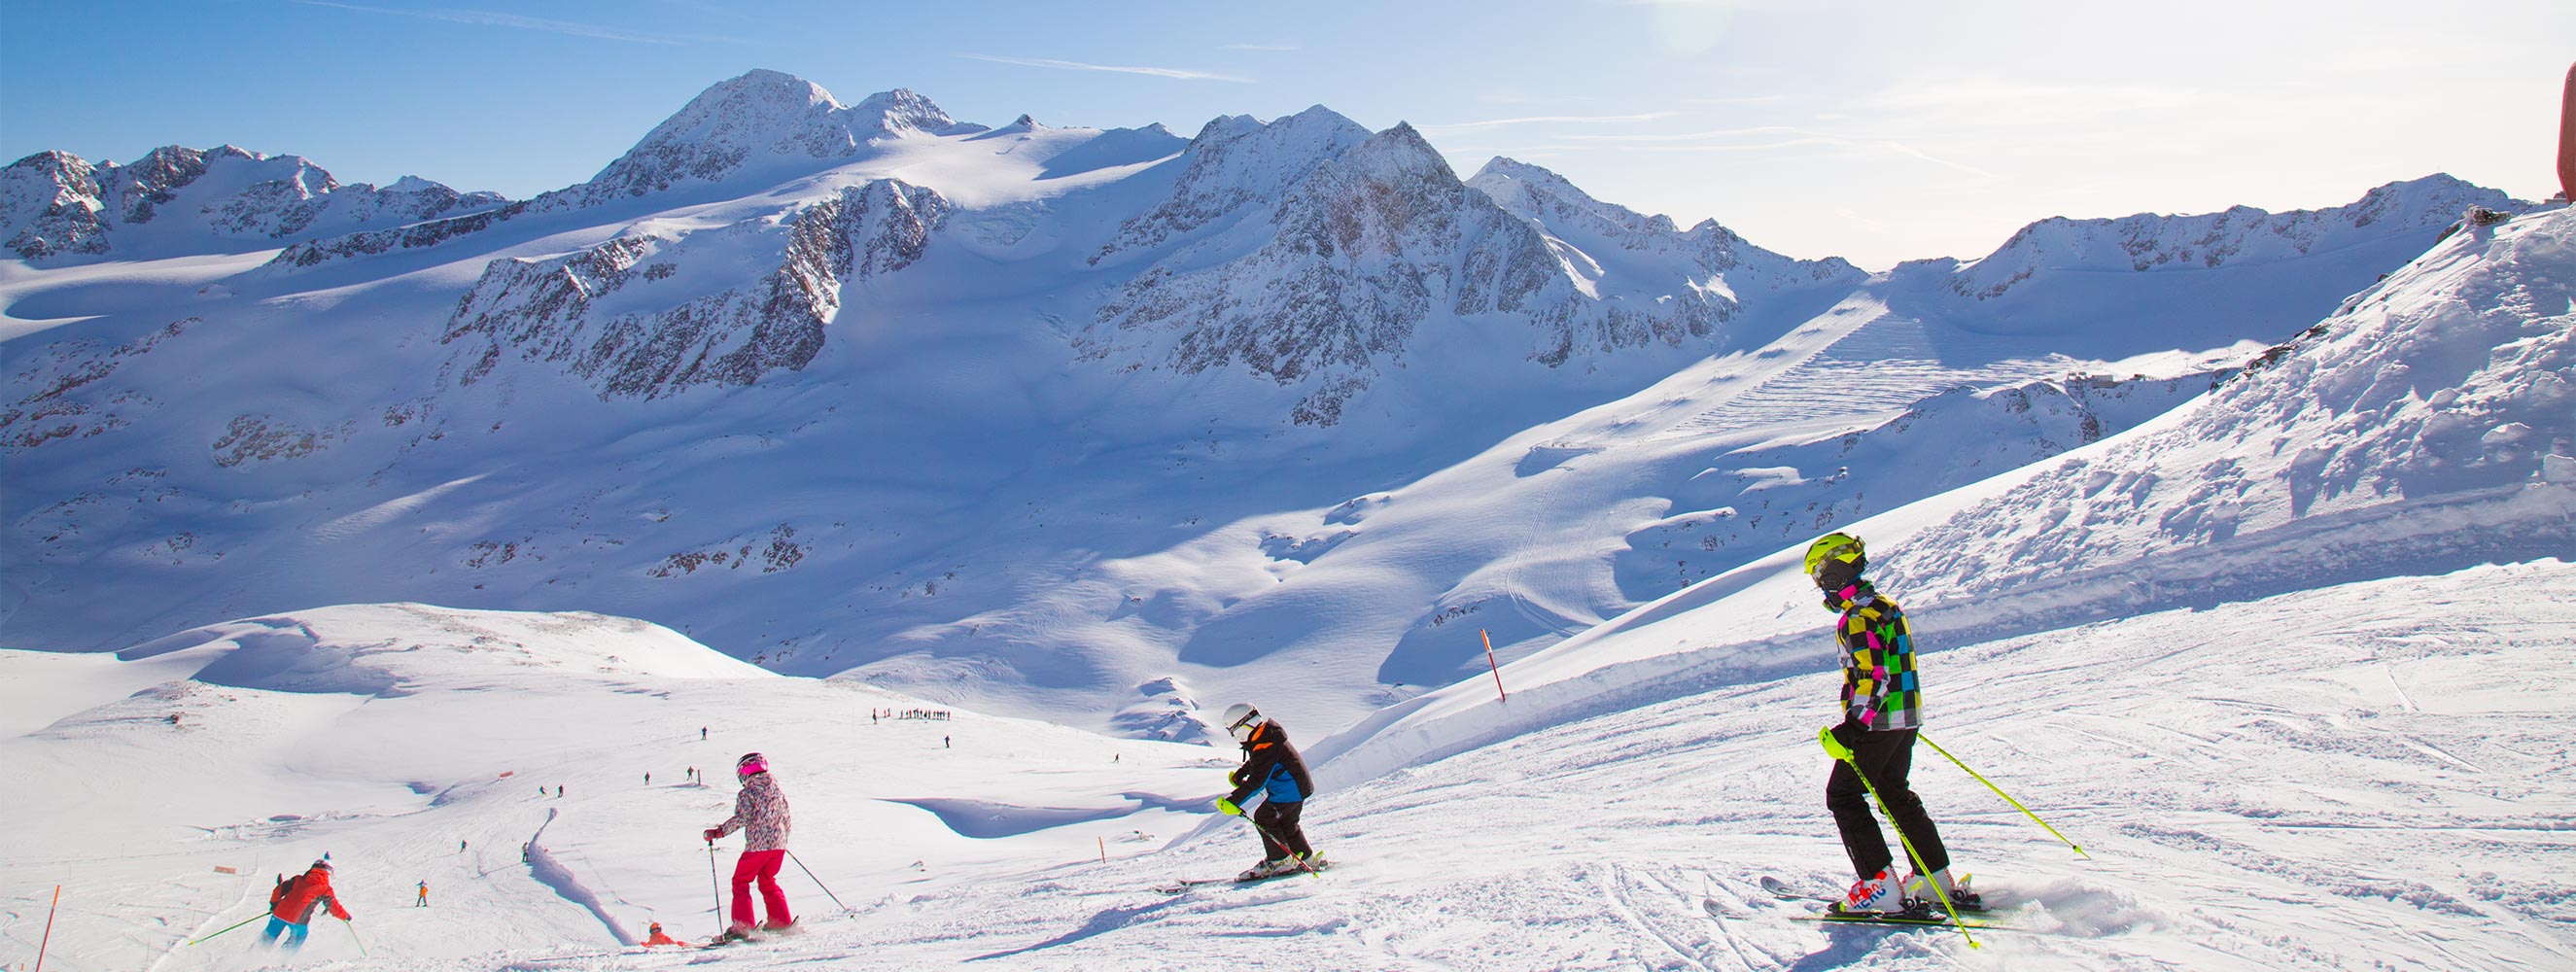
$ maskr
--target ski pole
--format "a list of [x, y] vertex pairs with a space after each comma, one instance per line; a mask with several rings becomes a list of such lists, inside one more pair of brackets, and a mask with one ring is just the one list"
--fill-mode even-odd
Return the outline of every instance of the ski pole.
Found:
[[210, 934], [190, 940], [187, 944], [192, 945], [205, 941], [268, 916], [268, 912], [262, 912], [226, 928]]
[[1918, 733], [1917, 737], [1947, 759], [2033, 820], [2054, 836], [2066, 843], [2079, 855], [2089, 860], [2089, 853], [2042, 820], [2033, 812], [1934, 742]]
[[787, 852], [788, 859], [794, 861], [823, 891], [835, 902], [836, 906], [840, 906], [845, 914], [851, 913], [851, 909], [844, 905], [819, 878], [791, 851]]
[[[1246, 813], [1242, 818], [1255, 829], [1264, 839], [1287, 850], [1287, 845]], [[1321, 878], [1320, 872], [1304, 859], [1292, 851], [1288, 857], [1313, 877]]]
[[719, 924], [717, 935], [720, 939], [727, 929], [723, 911], [723, 900], [717, 866], [715, 845], [709, 840], [707, 846], [710, 858], [711, 893], [715, 902], [714, 914]]
[[1953, 924], [1961, 933], [1971, 948], [1981, 948], [1958, 915], [1947, 891], [1933, 875], [1884, 800], [1858, 765], [1850, 749], [1834, 738], [1831, 727], [1823, 727], [1818, 734], [1820, 742], [1830, 755], [1845, 764], [1862, 783], [1897, 834], [1918, 874], [1923, 874], [1942, 902]]
[[363, 958], [369, 956], [362, 940], [356, 932], [350, 919], [342, 918], [341, 920], [346, 928], [350, 931], [353, 940], [357, 945]]

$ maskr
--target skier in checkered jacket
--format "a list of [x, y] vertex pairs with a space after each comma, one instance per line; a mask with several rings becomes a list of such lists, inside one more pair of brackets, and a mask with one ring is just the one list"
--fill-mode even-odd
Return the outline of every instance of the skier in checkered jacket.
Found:
[[[1840, 695], [1841, 721], [1825, 731], [1850, 757], [1836, 760], [1826, 788], [1827, 803], [1858, 879], [1835, 910], [1853, 913], [1901, 912], [1926, 905], [1945, 895], [1955, 907], [1978, 907], [1978, 896], [1951, 876], [1949, 855], [1935, 825], [1908, 782], [1912, 749], [1922, 720], [1921, 695], [1909, 627], [1902, 609], [1861, 576], [1867, 563], [1863, 542], [1856, 536], [1834, 532], [1813, 542], [1805, 555], [1806, 570], [1824, 594], [1824, 607], [1837, 613], [1836, 640], [1844, 677]], [[1918, 869], [1899, 881], [1897, 865], [1869, 801], [1872, 788], [1883, 800], [1901, 839], [1921, 858]]]

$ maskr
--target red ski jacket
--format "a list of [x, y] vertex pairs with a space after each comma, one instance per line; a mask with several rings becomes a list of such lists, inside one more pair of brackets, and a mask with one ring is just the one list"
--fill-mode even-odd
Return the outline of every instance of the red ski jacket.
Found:
[[316, 868], [290, 881], [282, 894], [278, 896], [270, 914], [284, 921], [300, 925], [309, 923], [312, 913], [319, 907], [327, 906], [330, 914], [339, 919], [348, 920], [351, 916], [339, 903], [329, 881], [328, 872]]

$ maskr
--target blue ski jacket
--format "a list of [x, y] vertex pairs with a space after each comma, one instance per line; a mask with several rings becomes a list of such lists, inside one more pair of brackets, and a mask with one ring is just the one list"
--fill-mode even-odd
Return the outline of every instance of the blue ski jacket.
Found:
[[1242, 745], [1248, 760], [1228, 777], [1237, 785], [1228, 799], [1240, 805], [1255, 789], [1265, 790], [1266, 801], [1276, 804], [1298, 803], [1315, 794], [1315, 788], [1302, 757], [1285, 738], [1284, 730], [1274, 721], [1264, 721]]

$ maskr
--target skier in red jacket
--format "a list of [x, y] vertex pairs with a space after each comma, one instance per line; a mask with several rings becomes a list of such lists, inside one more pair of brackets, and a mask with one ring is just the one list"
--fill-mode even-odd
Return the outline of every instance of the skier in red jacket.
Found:
[[270, 919], [263, 932], [263, 942], [276, 942], [282, 933], [286, 935], [284, 947], [290, 950], [298, 949], [308, 936], [310, 917], [316, 909], [326, 907], [331, 915], [345, 921], [352, 917], [337, 900], [330, 882], [332, 866], [327, 860], [317, 860], [307, 872], [281, 883], [273, 893]]

